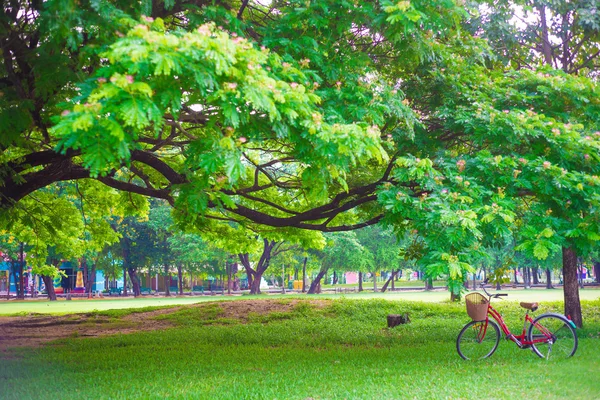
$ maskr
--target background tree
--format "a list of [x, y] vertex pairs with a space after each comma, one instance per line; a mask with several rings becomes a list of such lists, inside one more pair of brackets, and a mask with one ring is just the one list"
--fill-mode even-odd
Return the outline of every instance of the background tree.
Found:
[[487, 39], [502, 63], [516, 69], [525, 68], [534, 70], [538, 67], [544, 65], [572, 74], [596, 76], [599, 65], [600, 45], [600, 16], [595, 2], [586, 0], [566, 1], [520, 0], [507, 0], [497, 1], [479, 0], [470, 2], [472, 7], [468, 7], [470, 16], [466, 21], [466, 25], [472, 33]]
[[382, 292], [386, 291], [388, 285], [391, 283], [394, 288], [394, 280], [400, 270], [400, 247], [397, 239], [392, 230], [383, 228], [380, 224], [364, 228], [356, 231], [357, 237], [362, 245], [370, 252], [370, 257], [372, 257], [373, 271], [390, 271], [390, 277], [382, 288]]
[[335, 269], [339, 271], [351, 271], [360, 270], [368, 264], [373, 264], [373, 256], [360, 242], [355, 232], [342, 232], [328, 235], [328, 242], [326, 247], [322, 250], [318, 252], [321, 265], [319, 271], [309, 287], [308, 294], [314, 294], [320, 286], [321, 280], [330, 269]]
[[[8, 219], [3, 221], [7, 231], [6, 237], [8, 242], [27, 244], [27, 263], [32, 266], [32, 272], [41, 276], [47, 290], [50, 300], [57, 300], [54, 292], [53, 279], [58, 276], [59, 260], [64, 259], [76, 259], [83, 255], [84, 250], [83, 239], [84, 225], [79, 212], [71, 201], [65, 192], [62, 197], [56, 194], [62, 190], [56, 187], [38, 192], [24, 201], [22, 206], [12, 208], [9, 213], [3, 215]], [[16, 260], [16, 254], [11, 257]], [[36, 210], [30, 214], [31, 209]]]
[[[497, 53], [503, 55], [502, 60], [517, 68], [526, 68], [534, 70], [541, 66], [562, 70], [568, 74], [596, 77], [599, 64], [600, 46], [599, 36], [600, 24], [596, 3], [587, 1], [556, 1], [521, 0], [496, 2], [480, 1], [474, 3], [488, 5], [483, 7], [471, 8], [471, 16], [468, 25], [471, 30], [489, 39], [492, 46]], [[565, 217], [563, 212], [562, 224], [569, 233], [557, 236], [562, 239], [565, 304], [565, 314], [570, 315], [578, 326], [582, 325], [577, 279], [577, 262], [578, 254], [590, 252], [590, 246], [584, 243], [596, 234], [588, 231], [582, 235], [577, 233], [578, 227], [589, 223], [578, 218]], [[556, 211], [551, 203], [549, 210]], [[597, 129], [592, 126], [591, 131]]]
[[24, 298], [24, 291], [22, 278], [26, 261], [25, 260], [25, 245], [23, 242], [19, 242], [10, 232], [0, 233], [0, 246], [1, 260], [9, 265], [9, 278], [7, 284], [7, 297], [9, 297], [10, 291], [10, 275], [12, 275], [15, 285], [17, 298]]
[[211, 246], [198, 235], [182, 233], [174, 229], [173, 236], [168, 238], [169, 247], [173, 254], [174, 258], [174, 263], [178, 266], [179, 294], [183, 294], [183, 283], [182, 272], [187, 272], [190, 278], [190, 285], [192, 290], [194, 285], [194, 276], [204, 275], [208, 273], [212, 275], [215, 267], [227, 259], [227, 254], [221, 250], [215, 248]]
[[171, 209], [168, 205], [161, 201], [156, 201], [150, 209], [147, 225], [149, 229], [154, 244], [153, 248], [151, 264], [153, 265], [162, 266], [162, 274], [164, 279], [165, 291], [166, 296], [171, 296], [171, 278], [172, 268], [175, 264], [176, 254], [172, 251], [170, 239], [174, 236], [174, 223], [171, 214]]

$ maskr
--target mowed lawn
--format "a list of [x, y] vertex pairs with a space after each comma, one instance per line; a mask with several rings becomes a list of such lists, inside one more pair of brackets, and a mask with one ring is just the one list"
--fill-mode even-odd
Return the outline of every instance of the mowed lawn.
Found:
[[[246, 296], [235, 298], [239, 303], [208, 302], [198, 305], [189, 304], [164, 314], [149, 316], [149, 320], [174, 323], [174, 328], [93, 338], [74, 336], [33, 349], [21, 348], [0, 352], [0, 399], [383, 399], [510, 399], [533, 398], [560, 399], [600, 399], [600, 386], [596, 377], [600, 367], [600, 299], [583, 301], [585, 328], [578, 331], [581, 343], [575, 357], [561, 362], [541, 360], [529, 350], [520, 350], [513, 343], [502, 341], [497, 352], [488, 360], [467, 363], [456, 354], [455, 339], [460, 329], [468, 321], [463, 304], [439, 303], [433, 300], [437, 293], [424, 293], [429, 302], [404, 300], [395, 294], [381, 298], [317, 296], [315, 301], [290, 297], [271, 297], [253, 300]], [[514, 330], [522, 328], [522, 310], [515, 301], [496, 301], [497, 306]], [[390, 329], [386, 327], [386, 315], [410, 312], [411, 323]], [[97, 313], [112, 318], [108, 324], [117, 324], [129, 311], [117, 310]], [[546, 299], [542, 311], [560, 312], [563, 303]], [[124, 304], [147, 306], [158, 299], [121, 300]], [[70, 301], [71, 306], [108, 302]], [[512, 299], [520, 297], [520, 292], [510, 292]]]
[[[0, 299], [0, 315], [11, 315], [33, 313], [39, 313], [62, 314], [119, 309], [191, 304], [201, 302], [228, 301], [244, 299], [271, 298], [275, 299], [284, 298], [326, 298], [337, 299], [341, 298], [356, 299], [384, 299], [392, 301], [400, 300], [434, 302], [449, 302], [449, 292], [442, 290], [437, 291], [404, 291], [380, 293], [367, 292], [359, 293], [307, 295], [303, 294], [270, 295], [252, 296], [247, 295], [239, 296], [173, 296], [169, 297], [157, 296], [147, 296], [136, 298], [105, 297], [101, 299], [93, 299], [75, 298], [69, 301], [63, 299], [53, 302], [44, 299], [19, 301], [15, 300], [5, 301]], [[526, 290], [503, 290], [498, 292], [509, 294], [503, 301], [516, 302], [524, 301], [529, 302], [536, 301], [541, 303], [549, 301], [563, 301], [563, 289], [554, 289], [550, 290], [538, 288]], [[580, 291], [581, 300], [593, 300], [600, 299], [600, 288], [587, 288]]]

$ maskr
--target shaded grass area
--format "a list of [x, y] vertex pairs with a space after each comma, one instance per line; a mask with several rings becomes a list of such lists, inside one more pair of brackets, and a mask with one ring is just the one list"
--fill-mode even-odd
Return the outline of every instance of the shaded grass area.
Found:
[[[79, 399], [83, 398], [106, 399], [118, 398], [137, 399], [268, 399], [479, 398], [600, 398], [600, 386], [591, 372], [600, 370], [600, 300], [583, 302], [586, 327], [579, 331], [580, 347], [574, 358], [561, 362], [546, 361], [538, 358], [529, 350], [520, 350], [510, 342], [501, 342], [498, 352], [490, 359], [474, 363], [461, 360], [455, 351], [455, 340], [460, 328], [468, 321], [462, 304], [340, 299], [317, 304], [301, 301], [293, 304], [289, 311], [264, 314], [250, 313], [243, 319], [227, 316], [222, 302], [185, 307], [154, 318], [172, 320], [178, 327], [166, 330], [91, 339], [77, 338], [59, 341], [41, 349], [16, 349], [0, 355], [0, 399]], [[520, 330], [523, 311], [513, 302], [498, 303], [497, 308], [504, 316], [512, 329]], [[410, 312], [411, 323], [391, 329], [386, 328], [386, 314]], [[561, 311], [562, 302], [545, 303], [544, 311]], [[269, 301], [290, 302], [288, 298]]]

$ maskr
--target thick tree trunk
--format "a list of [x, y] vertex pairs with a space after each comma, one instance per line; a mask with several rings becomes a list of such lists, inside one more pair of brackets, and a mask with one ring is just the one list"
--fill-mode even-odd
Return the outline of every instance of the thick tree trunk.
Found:
[[130, 249], [132, 242], [128, 237], [124, 235], [121, 240], [122, 249], [123, 263], [123, 296], [128, 296], [127, 283], [127, 270], [131, 267], [130, 253]]
[[550, 268], [546, 268], [546, 289], [551, 289], [555, 288], [553, 287], [551, 277], [552, 277]]
[[24, 254], [24, 243], [22, 242], [20, 243], [19, 258], [19, 287], [20, 291], [17, 296], [21, 299], [25, 299], [24, 270], [25, 261]]
[[81, 260], [80, 264], [82, 269], [84, 286], [84, 292], [88, 294], [88, 298], [91, 294], [90, 275], [91, 275], [88, 269], [87, 261], [84, 256]]
[[333, 280], [332, 284], [335, 285], [338, 283], [338, 277], [336, 272], [334, 269], [333, 274]]
[[303, 272], [302, 289], [302, 293], [305, 293], [306, 291], [306, 269], [307, 257], [304, 258], [303, 267]]
[[582, 314], [579, 293], [579, 287], [577, 277], [577, 255], [574, 248], [563, 247], [562, 251], [563, 261], [564, 299], [565, 313], [566, 317], [570, 317], [577, 327], [582, 327]]
[[33, 298], [37, 298], [37, 284], [38, 280], [37, 275], [32, 274], [31, 277], [32, 281], [31, 286], [31, 297]]
[[48, 276], [42, 275], [42, 279], [45, 285], [49, 300], [52, 301], [56, 301], [57, 299], [56, 294], [54, 288], [53, 280], [52, 278]]
[[535, 285], [539, 284], [539, 280], [538, 273], [539, 275], [538, 268], [539, 267], [533, 267], [531, 268], [532, 274], [533, 284]]
[[[549, 37], [549, 32], [547, 24], [546, 14], [546, 10], [544, 5], [538, 5], [538, 11], [540, 15], [541, 23], [541, 39], [542, 51], [546, 65], [553, 67], [553, 55], [551, 41]], [[568, 68], [568, 65], [565, 65], [564, 68]]]
[[249, 256], [246, 252], [245, 254], [238, 254], [241, 263], [245, 269], [248, 281], [248, 285], [250, 290], [250, 294], [260, 294], [260, 283], [262, 275], [258, 278], [258, 283], [256, 275], [257, 271], [256, 271], [250, 266]]
[[128, 296], [127, 283], [127, 268], [124, 267], [123, 270], [123, 296]]
[[432, 278], [426, 277], [425, 280], [425, 290], [433, 290], [433, 280]]
[[358, 291], [361, 292], [363, 291], [363, 273], [361, 272], [359, 272], [359, 278], [358, 285], [359, 283]]
[[259, 274], [255, 271], [253, 278], [252, 283], [250, 286], [250, 294], [261, 294], [260, 285], [262, 278], [263, 273]]
[[277, 242], [263, 239], [263, 251], [255, 270], [251, 267], [248, 254], [238, 254], [239, 259], [246, 270], [249, 282], [250, 294], [261, 294], [260, 285], [262, 277], [264, 273], [270, 264], [271, 253]]
[[93, 265], [92, 263], [91, 272], [88, 277], [89, 281], [90, 295], [93, 292], [95, 283], [96, 283], [96, 265], [95, 261]]
[[314, 294], [318, 292], [319, 290], [322, 277], [327, 273], [328, 268], [324, 268], [326, 269], [321, 269], [317, 275], [317, 276], [313, 281], [309, 289], [308, 294]]
[[183, 295], [183, 268], [181, 264], [178, 264], [177, 268], [178, 276], [179, 294], [179, 295]]
[[401, 273], [401, 269], [398, 269], [394, 275], [394, 279], [392, 279], [391, 284], [391, 288], [393, 292], [395, 289], [395, 281], [399, 280], [398, 279], [398, 277]]
[[132, 286], [133, 294], [136, 298], [137, 297], [141, 295], [141, 291], [140, 287], [139, 278], [137, 274], [137, 268], [130, 268], [132, 267], [128, 268], [128, 272]]
[[89, 281], [87, 265], [85, 258], [82, 258], [82, 260], [80, 263], [82, 271], [84, 286], [84, 292], [89, 295], [87, 296], [89, 297], [90, 292], [88, 291]]
[[596, 283], [600, 283], [600, 262], [594, 262], [594, 266], [595, 276]]
[[85, 291], [88, 295], [88, 297], [91, 297], [93, 290], [93, 286], [95, 282], [96, 270], [96, 266], [94, 262], [91, 267], [91, 272], [87, 261], [84, 257], [81, 264], [82, 265], [83, 271]]
[[[16, 298], [19, 298], [20, 295], [19, 282], [20, 281], [18, 275], [16, 268], [16, 266], [11, 268], [12, 269], [10, 273], [11, 274], [13, 278], [12, 278], [15, 285], [15, 292]], [[9, 294], [10, 292], [10, 276], [9, 278]]]
[[285, 265], [282, 265], [282, 293], [285, 294], [285, 289], [286, 291], [285, 284]]
[[228, 295], [231, 295], [232, 287], [232, 264], [228, 262], [227, 264], [226, 262], [227, 270], [227, 276], [228, 280], [227, 285], [227, 291]]
[[531, 269], [528, 267], [523, 267], [524, 281], [524, 285], [525, 289], [529, 289], [531, 286]]
[[518, 283], [517, 272], [518, 268], [516, 266], [514, 269], [514, 284], [517, 285]]
[[251, 274], [247, 273], [248, 287], [249, 288], [251, 287], [253, 282], [253, 278]]
[[169, 266], [165, 264], [164, 267], [164, 278], [165, 292], [165, 296], [169, 296], [171, 295], [170, 290], [170, 284], [171, 282], [169, 270]]
[[256, 282], [256, 271], [251, 267], [248, 253], [243, 254], [238, 254], [239, 259], [245, 270], [247, 275], [249, 290], [250, 288], [250, 294], [260, 294], [260, 283], [261, 277], [258, 278], [258, 282]]

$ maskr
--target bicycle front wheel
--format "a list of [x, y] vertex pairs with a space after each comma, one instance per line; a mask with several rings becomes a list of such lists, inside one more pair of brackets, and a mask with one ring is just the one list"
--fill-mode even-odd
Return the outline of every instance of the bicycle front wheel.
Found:
[[492, 355], [497, 349], [500, 339], [500, 331], [498, 325], [492, 320], [486, 321], [473, 321], [464, 326], [457, 338], [456, 346], [459, 354], [464, 360], [477, 360], [486, 358]]
[[532, 343], [532, 349], [539, 357], [547, 359], [564, 359], [570, 357], [576, 352], [578, 345], [578, 339], [575, 330], [567, 318], [559, 314], [543, 314], [534, 320], [529, 328], [528, 335], [528, 339]]

